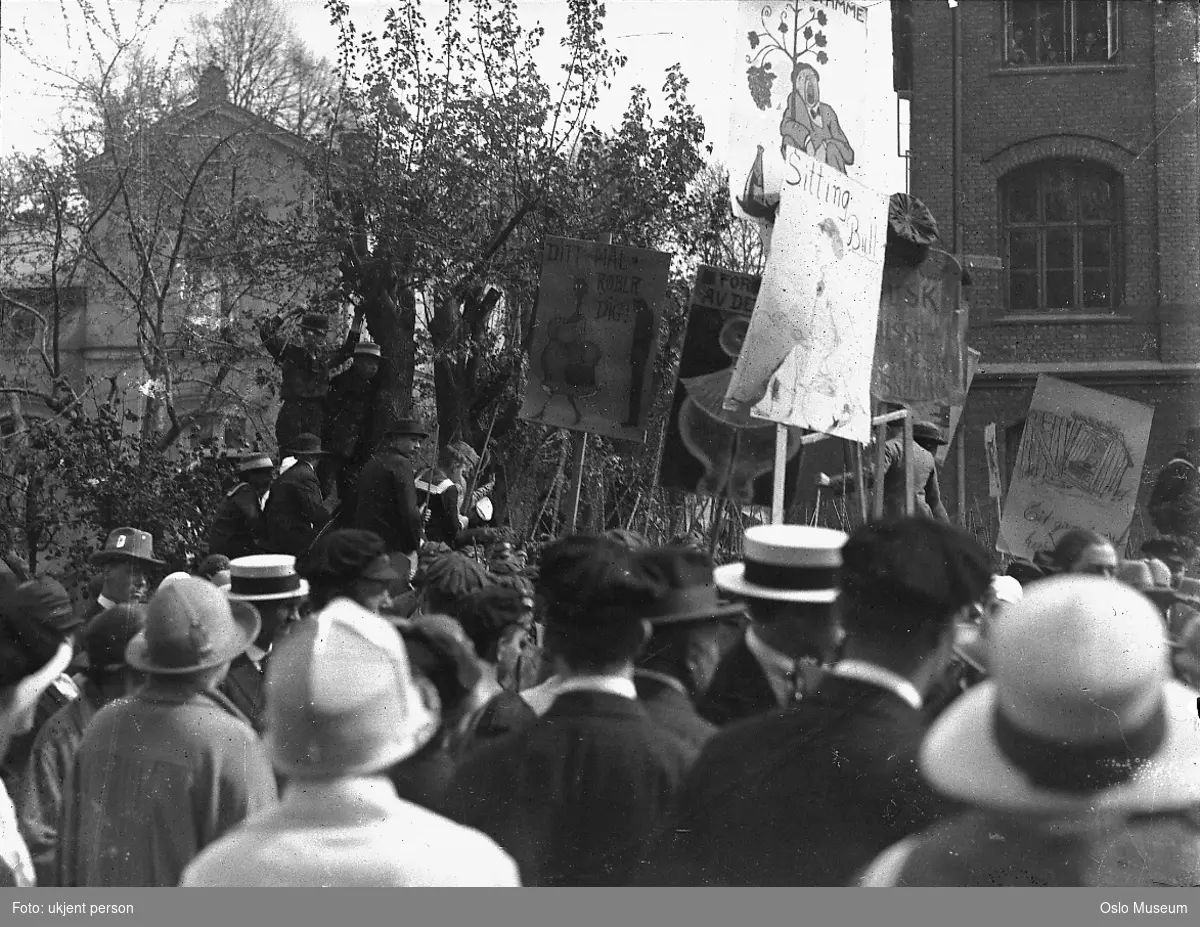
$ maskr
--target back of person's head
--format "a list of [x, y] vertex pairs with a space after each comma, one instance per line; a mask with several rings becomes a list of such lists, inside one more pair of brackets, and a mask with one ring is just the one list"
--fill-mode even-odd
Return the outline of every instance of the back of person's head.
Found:
[[473, 645], [478, 658], [494, 664], [498, 659], [500, 644], [507, 634], [513, 633], [515, 629], [527, 627], [532, 619], [533, 602], [531, 597], [523, 594], [516, 589], [496, 585], [475, 590], [459, 602], [456, 614], [458, 622]]
[[491, 579], [485, 567], [472, 558], [452, 550], [432, 560], [425, 570], [423, 592], [427, 611], [454, 615], [459, 602], [473, 592], [491, 584]]
[[231, 567], [230, 557], [218, 554], [211, 554], [201, 560], [194, 574], [201, 578], [211, 581], [219, 572], [228, 572]]
[[605, 671], [628, 664], [637, 656], [648, 636], [642, 616], [651, 608], [658, 593], [658, 583], [644, 567], [633, 550], [612, 539], [600, 536], [575, 536], [552, 542], [542, 551], [537, 592], [546, 604], [546, 646], [570, 668], [577, 671]]
[[322, 608], [335, 598], [342, 596], [350, 598], [354, 584], [379, 557], [387, 555], [384, 541], [374, 532], [356, 529], [342, 529], [328, 533], [315, 544], [299, 568], [299, 572], [310, 583], [309, 598], [313, 608]]
[[992, 576], [988, 555], [969, 533], [931, 519], [906, 517], [870, 522], [853, 532], [843, 549], [841, 619], [848, 636], [894, 643], [934, 643], [962, 609], [980, 601], [989, 588]]

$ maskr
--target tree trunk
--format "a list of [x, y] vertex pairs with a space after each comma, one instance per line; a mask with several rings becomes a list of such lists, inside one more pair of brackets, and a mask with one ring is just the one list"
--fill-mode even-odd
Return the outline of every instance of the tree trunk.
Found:
[[401, 283], [407, 278], [411, 266], [414, 244], [413, 237], [407, 233], [402, 240], [401, 253], [393, 266], [387, 254], [380, 254], [373, 263], [370, 283], [364, 296], [363, 310], [371, 334], [380, 346], [383, 359], [378, 375], [379, 385], [374, 416], [374, 434], [377, 440], [398, 419], [411, 416], [413, 408], [413, 391], [416, 361], [416, 295], [412, 287]]

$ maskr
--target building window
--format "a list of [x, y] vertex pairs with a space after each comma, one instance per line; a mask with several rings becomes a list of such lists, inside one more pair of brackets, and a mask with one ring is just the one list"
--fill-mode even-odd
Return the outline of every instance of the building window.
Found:
[[1113, 310], [1118, 302], [1118, 275], [1120, 244], [1120, 176], [1105, 167], [1078, 162], [1046, 161], [1022, 168], [1004, 178], [1001, 185], [1002, 231], [1008, 275], [1008, 308], [1015, 313], [1054, 310]]
[[[27, 348], [35, 342], [38, 332], [39, 322], [38, 318], [15, 302], [0, 297], [0, 347], [17, 348]], [[39, 309], [44, 308], [38, 304]]]
[[1112, 62], [1117, 56], [1120, 44], [1118, 0], [1009, 0], [1006, 4], [1006, 64], [1016, 67], [1033, 66], [1061, 66]]

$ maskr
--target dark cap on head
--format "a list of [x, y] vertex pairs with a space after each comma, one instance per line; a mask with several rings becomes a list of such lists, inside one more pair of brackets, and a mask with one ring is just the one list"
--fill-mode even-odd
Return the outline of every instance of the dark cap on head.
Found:
[[53, 657], [62, 643], [81, 622], [73, 613], [70, 598], [61, 584], [49, 578], [38, 578], [21, 583], [9, 596], [0, 626], [0, 686], [14, 685], [36, 672]]
[[[331, 532], [320, 539], [310, 553], [300, 571], [304, 577], [314, 584], [329, 586], [351, 582], [361, 578], [368, 578], [366, 574], [376, 569], [380, 557], [386, 559], [386, 548], [382, 539], [374, 532], [356, 529], [344, 529]], [[391, 570], [388, 579], [398, 576]]]
[[146, 606], [125, 603], [113, 606], [95, 616], [86, 626], [81, 635], [81, 643], [87, 655], [89, 669], [93, 671], [126, 666], [125, 653], [129, 643], [145, 626], [147, 613]]
[[841, 581], [844, 596], [886, 607], [932, 607], [947, 615], [979, 600], [988, 589], [992, 575], [988, 556], [972, 536], [955, 527], [930, 519], [912, 517], [880, 520], [862, 526], [852, 533], [842, 551], [843, 563]]

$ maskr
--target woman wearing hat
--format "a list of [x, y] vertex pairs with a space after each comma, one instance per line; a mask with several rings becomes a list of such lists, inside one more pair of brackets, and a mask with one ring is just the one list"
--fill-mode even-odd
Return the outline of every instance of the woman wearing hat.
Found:
[[1101, 577], [1062, 576], [1037, 582], [992, 627], [989, 650], [991, 678], [963, 695], [934, 723], [921, 748], [922, 773], [937, 791], [971, 809], [886, 851], [865, 871], [860, 884], [938, 886], [1193, 886], [1200, 883], [1200, 831], [1194, 813], [1200, 802], [1200, 739], [1196, 735], [1197, 692], [1169, 678], [1168, 647], [1155, 606], [1135, 590]]
[[240, 481], [225, 496], [219, 505], [209, 532], [208, 544], [210, 553], [223, 555], [231, 559], [267, 552], [267, 533], [263, 517], [262, 500], [269, 490], [274, 474], [274, 463], [268, 454], [253, 454], [240, 461], [237, 468]]
[[437, 727], [413, 680], [404, 646], [393, 627], [343, 597], [334, 602], [282, 642], [267, 674], [267, 742], [275, 768], [288, 781], [280, 806], [250, 820], [207, 848], [185, 871], [184, 886], [519, 886], [516, 864], [491, 839], [400, 798], [384, 773], [419, 750]]
[[19, 818], [33, 858], [39, 886], [56, 885], [56, 858], [58, 839], [58, 821], [63, 801], [63, 786], [88, 722], [103, 706], [132, 693], [145, 679], [125, 663], [125, 651], [130, 641], [145, 625], [146, 606], [122, 604], [108, 609], [90, 621], [80, 635], [80, 643], [87, 657], [87, 665], [80, 675], [80, 696], [59, 709], [37, 733], [17, 800]]
[[216, 689], [232, 661], [251, 645], [260, 632], [258, 616], [250, 610], [234, 614], [224, 592], [199, 578], [187, 577], [156, 593], [148, 603], [145, 628], [130, 641], [125, 656], [130, 667], [150, 676], [146, 684], [131, 696], [103, 707], [88, 724], [66, 783], [60, 825], [58, 885], [94, 887], [146, 887], [178, 885], [184, 867], [202, 850], [246, 818], [276, 804], [276, 786], [265, 750], [244, 715]]
[[[10, 661], [0, 661], [0, 761], [4, 758], [13, 736], [26, 733], [32, 725], [35, 707], [42, 693], [65, 671], [71, 660], [73, 651], [70, 641], [61, 641], [44, 665], [33, 668]], [[30, 887], [36, 885], [36, 873], [29, 851], [21, 835], [16, 813], [7, 788], [0, 781], [0, 887]]]

